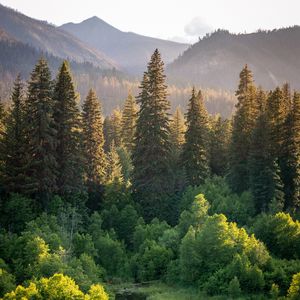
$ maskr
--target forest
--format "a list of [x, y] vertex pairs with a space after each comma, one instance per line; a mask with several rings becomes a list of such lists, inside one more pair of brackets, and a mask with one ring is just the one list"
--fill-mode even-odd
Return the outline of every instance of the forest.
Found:
[[142, 77], [137, 97], [130, 91], [122, 106], [104, 117], [100, 95], [90, 89], [81, 105], [69, 63], [64, 60], [53, 79], [47, 60], [40, 57], [26, 82], [19, 74], [15, 80], [11, 93], [9, 107], [0, 103], [0, 297], [4, 300], [15, 299], [48, 299], [52, 300], [73, 299], [92, 300], [123, 299], [193, 299], [300, 299], [300, 92], [291, 90], [288, 83], [268, 91], [256, 86], [252, 72], [246, 64], [241, 71], [236, 91], [237, 101], [234, 114], [229, 119], [207, 113], [205, 93], [195, 88], [190, 89], [186, 108], [179, 107], [171, 114], [164, 65], [159, 51], [155, 50]]

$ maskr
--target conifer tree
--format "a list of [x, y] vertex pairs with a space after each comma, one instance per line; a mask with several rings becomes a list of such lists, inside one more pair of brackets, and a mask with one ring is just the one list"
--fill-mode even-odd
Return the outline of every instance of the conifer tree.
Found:
[[285, 183], [286, 185], [285, 189], [286, 193], [286, 207], [293, 211], [299, 211], [300, 205], [300, 94], [297, 92], [294, 93], [292, 108], [290, 115], [290, 119], [288, 132], [287, 153], [286, 160], [287, 166], [286, 179]]
[[137, 199], [143, 208], [144, 216], [147, 220], [151, 220], [155, 216], [160, 217], [167, 204], [164, 199], [167, 194], [171, 192], [173, 188], [170, 163], [169, 119], [168, 112], [170, 105], [167, 99], [167, 88], [165, 84], [165, 78], [161, 56], [158, 50], [155, 50], [148, 65], [147, 72], [145, 72], [141, 85], [141, 91], [138, 97], [138, 102], [140, 105], [137, 122], [135, 138], [135, 145], [132, 156], [134, 169], [133, 174], [133, 186]]
[[121, 134], [122, 132], [122, 113], [119, 108], [115, 108], [117, 109], [114, 109], [111, 115], [106, 117], [104, 121], [104, 135], [105, 141], [104, 148], [107, 153], [108, 151], [109, 153], [112, 142], [114, 142], [115, 147], [119, 148], [122, 144]]
[[103, 128], [103, 123], [102, 111], [100, 103], [94, 91], [92, 88], [89, 92], [83, 105], [82, 121], [83, 127], [82, 135], [83, 147], [84, 166], [85, 172], [85, 180], [89, 190], [96, 186], [104, 183], [105, 179], [105, 170], [106, 166], [105, 155], [103, 148], [104, 143]]
[[196, 93], [195, 89], [193, 88], [191, 97], [188, 106], [188, 111], [186, 117], [186, 121], [187, 129], [185, 135], [185, 141], [182, 152], [181, 162], [187, 177], [188, 184], [195, 186], [202, 184], [209, 175], [208, 146], [208, 115], [204, 105], [203, 98], [201, 92]]
[[82, 190], [83, 177], [82, 176], [83, 171], [82, 160], [82, 150], [80, 145], [81, 141], [81, 121], [80, 114], [77, 102], [78, 98], [75, 89], [70, 69], [68, 62], [64, 61], [61, 66], [57, 77], [54, 92], [54, 117], [57, 141], [56, 156], [58, 167], [57, 181], [58, 189], [60, 195], [67, 195], [71, 193], [76, 193]]
[[184, 117], [181, 111], [180, 107], [177, 107], [173, 115], [172, 119], [170, 123], [170, 139], [172, 146], [172, 150], [175, 151], [179, 153], [184, 143], [184, 136], [186, 129]]
[[41, 200], [44, 207], [47, 207], [47, 202], [49, 198], [56, 190], [56, 167], [57, 167], [55, 155], [56, 137], [56, 132], [54, 127], [53, 112], [52, 89], [51, 74], [47, 63], [45, 59], [41, 58], [38, 62], [31, 74], [31, 77], [28, 84], [28, 95], [25, 104], [25, 121], [26, 153], [29, 159], [27, 166], [26, 175], [30, 178], [31, 183], [27, 185], [27, 189], [28, 193], [33, 194]]
[[240, 82], [236, 94], [238, 101], [236, 105], [236, 112], [233, 121], [232, 138], [230, 148], [230, 161], [229, 182], [233, 191], [240, 193], [248, 189], [249, 187], [249, 171], [248, 169], [251, 140], [251, 136], [258, 114], [258, 105], [256, 101], [256, 89], [253, 82], [252, 73], [246, 64], [240, 74]]
[[12, 104], [7, 121], [2, 143], [2, 151], [4, 184], [7, 191], [17, 193], [26, 193], [26, 184], [28, 180], [25, 173], [27, 160], [26, 153], [24, 114], [24, 85], [21, 79], [20, 75], [18, 75], [14, 83], [12, 94], [11, 96]]
[[108, 153], [113, 140], [113, 127], [111, 117], [110, 115], [109, 115], [105, 117], [103, 124], [104, 143], [104, 149], [105, 153]]
[[257, 94], [257, 100], [259, 107], [260, 112], [256, 123], [251, 136], [251, 142], [249, 162], [250, 189], [254, 197], [254, 200], [257, 213], [267, 210], [269, 204], [273, 197], [272, 193], [273, 185], [273, 173], [272, 169], [273, 159], [270, 154], [269, 147], [269, 130], [267, 121], [266, 110], [266, 96], [263, 90], [259, 90]]
[[113, 140], [112, 143], [110, 147], [110, 150], [107, 155], [107, 165], [106, 174], [107, 178], [106, 179], [107, 183], [113, 183], [122, 182], [123, 178], [122, 173], [122, 169], [121, 165], [120, 158], [117, 151]]
[[122, 141], [127, 151], [132, 152], [132, 150], [134, 146], [134, 139], [136, 123], [137, 115], [137, 107], [135, 99], [130, 92], [128, 96], [125, 102], [125, 103], [122, 115]]
[[229, 120], [225, 120], [219, 115], [212, 123], [210, 134], [210, 148], [209, 152], [210, 169], [212, 174], [219, 176], [224, 176], [228, 170], [229, 146], [231, 134], [231, 123]]

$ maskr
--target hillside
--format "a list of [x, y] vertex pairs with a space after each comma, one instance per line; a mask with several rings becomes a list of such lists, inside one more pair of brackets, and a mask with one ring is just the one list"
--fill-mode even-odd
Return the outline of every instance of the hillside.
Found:
[[86, 45], [73, 36], [62, 30], [46, 22], [33, 19], [26, 16], [12, 9], [6, 7], [0, 4], [0, 27], [7, 32], [8, 35], [24, 43], [52, 54], [58, 57], [65, 58], [79, 62], [90, 62], [102, 68], [110, 68], [117, 67], [115, 63], [98, 50], [96, 50]]
[[226, 31], [219, 31], [207, 36], [192, 46], [168, 66], [167, 73], [174, 83], [188, 83], [199, 84], [206, 87], [232, 89], [236, 87], [239, 72], [245, 64], [249, 64], [250, 69], [254, 71], [256, 83], [268, 89], [287, 81], [295, 88], [300, 88], [299, 78], [300, 68], [299, 52], [300, 54], [300, 27], [297, 26], [289, 28], [274, 30], [268, 32], [264, 31], [248, 34], [232, 34]]
[[110, 57], [126, 70], [135, 74], [138, 74], [144, 71], [147, 63], [154, 49], [158, 48], [162, 54], [164, 60], [167, 64], [172, 61], [189, 46], [188, 45], [160, 39], [144, 36], [130, 32], [123, 32], [107, 23], [97, 17], [93, 17], [78, 24], [71, 23], [63, 24], [60, 28], [72, 34], [81, 40], [104, 53]]

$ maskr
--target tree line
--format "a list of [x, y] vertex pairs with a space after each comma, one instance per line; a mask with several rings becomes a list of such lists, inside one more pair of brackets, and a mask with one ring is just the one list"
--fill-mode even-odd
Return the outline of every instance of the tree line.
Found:
[[[244, 294], [260, 296], [267, 294], [274, 298], [285, 295], [296, 300], [300, 269], [299, 254], [299, 175], [299, 121], [299, 92], [291, 93], [288, 84], [268, 92], [256, 87], [247, 64], [240, 73], [240, 82], [236, 93], [238, 101], [235, 114], [231, 120], [207, 114], [202, 91], [192, 88], [186, 114], [178, 107], [171, 117], [163, 64], [157, 49], [152, 56], [140, 85], [140, 92], [136, 98], [130, 92], [122, 109], [116, 109], [107, 117], [103, 117], [100, 101], [94, 91], [90, 90], [81, 108], [68, 63], [63, 62], [54, 81], [44, 58], [38, 61], [26, 86], [18, 75], [12, 93], [12, 104], [8, 112], [1, 106], [1, 195], [0, 266], [0, 296], [8, 292], [4, 299], [14, 299], [20, 295], [49, 295], [54, 292], [46, 284], [56, 280], [60, 289], [64, 284], [81, 297], [89, 299], [93, 292], [107, 297], [99, 283], [126, 281], [164, 280], [169, 283], [199, 288], [209, 295], [223, 294], [234, 298]], [[27, 283], [30, 279], [32, 284], [18, 287], [12, 292], [16, 284]], [[78, 286], [68, 276], [74, 278]]]

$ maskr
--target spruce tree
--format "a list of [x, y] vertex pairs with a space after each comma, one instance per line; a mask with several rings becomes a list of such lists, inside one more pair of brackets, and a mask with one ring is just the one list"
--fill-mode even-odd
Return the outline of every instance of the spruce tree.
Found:
[[75, 89], [69, 65], [67, 61], [64, 61], [61, 66], [56, 80], [54, 92], [54, 120], [55, 124], [57, 141], [56, 154], [56, 158], [58, 165], [57, 183], [58, 189], [60, 195], [67, 195], [80, 192], [82, 189], [83, 179], [82, 175], [83, 171], [82, 160], [81, 135], [81, 122], [80, 113], [77, 102], [78, 98]]
[[188, 106], [188, 111], [186, 117], [186, 121], [187, 129], [185, 135], [185, 144], [184, 142], [181, 158], [181, 162], [186, 174], [188, 184], [194, 186], [202, 184], [209, 175], [208, 146], [208, 115], [204, 105], [203, 98], [201, 92], [196, 93], [195, 89], [193, 88], [191, 97]]
[[105, 141], [104, 148], [105, 152], [109, 152], [112, 142], [114, 142], [115, 147], [119, 148], [122, 144], [122, 140], [121, 136], [122, 132], [122, 113], [119, 108], [115, 108], [117, 109], [114, 109], [111, 115], [106, 117], [104, 121], [104, 135]]
[[225, 176], [228, 170], [229, 146], [231, 134], [231, 123], [229, 120], [223, 119], [219, 114], [214, 121], [213, 119], [212, 125], [210, 131], [210, 143], [209, 152], [210, 170], [213, 175], [221, 176]]
[[229, 182], [233, 191], [240, 193], [248, 189], [249, 187], [249, 172], [248, 167], [252, 132], [258, 115], [258, 105], [256, 99], [256, 89], [253, 82], [252, 73], [246, 64], [240, 74], [240, 82], [236, 94], [238, 101], [236, 105], [236, 112], [233, 119], [233, 123], [232, 136], [230, 148], [230, 159]]
[[29, 160], [26, 167], [26, 176], [29, 177], [31, 182], [27, 184], [27, 192], [35, 196], [42, 201], [42, 206], [46, 207], [50, 196], [56, 191], [56, 169], [57, 167], [55, 154], [56, 138], [56, 132], [54, 127], [53, 112], [53, 103], [52, 99], [53, 91], [50, 71], [46, 60], [41, 57], [31, 74], [31, 77], [28, 84], [28, 95], [25, 102], [25, 126], [24, 124], [26, 143], [26, 154]]
[[107, 162], [106, 175], [106, 179], [107, 183], [115, 183], [122, 182], [123, 180], [122, 172], [122, 168], [119, 155], [115, 146], [114, 141], [112, 141], [112, 143], [110, 147], [110, 150], [107, 155]]
[[137, 107], [135, 99], [130, 92], [125, 102], [124, 107], [122, 114], [122, 133], [121, 131], [123, 145], [125, 146], [126, 150], [130, 152], [131, 153], [134, 146], [134, 139], [136, 123], [137, 115]]
[[165, 202], [166, 196], [173, 190], [170, 161], [169, 120], [168, 112], [170, 105], [167, 99], [167, 90], [162, 60], [159, 51], [155, 50], [148, 65], [147, 71], [145, 73], [140, 87], [141, 91], [137, 99], [140, 106], [137, 122], [135, 138], [135, 145], [132, 156], [134, 169], [133, 172], [133, 186], [137, 200], [139, 201], [143, 210], [144, 216], [148, 221], [155, 217], [161, 217], [163, 212], [168, 204]]
[[294, 93], [292, 108], [290, 118], [288, 133], [287, 153], [286, 160], [287, 168], [285, 186], [286, 194], [286, 207], [292, 211], [299, 211], [300, 205], [300, 94], [297, 92]]
[[4, 186], [8, 192], [12, 192], [25, 194], [27, 190], [26, 187], [26, 183], [28, 183], [28, 179], [26, 175], [26, 166], [28, 157], [26, 155], [25, 131], [24, 112], [24, 101], [25, 97], [24, 92], [24, 85], [21, 79], [20, 75], [18, 75], [14, 83], [13, 89], [11, 97], [12, 105], [7, 119], [1, 147], [2, 147], [3, 172]]
[[106, 166], [105, 155], [103, 148], [104, 143], [103, 128], [103, 123], [102, 111], [100, 103], [94, 91], [92, 88], [89, 92], [83, 105], [82, 119], [83, 129], [82, 134], [85, 177], [86, 184], [89, 190], [90, 190], [99, 185], [104, 183], [105, 179], [105, 170]]
[[180, 107], [177, 107], [173, 115], [172, 119], [170, 123], [170, 139], [172, 146], [172, 150], [175, 151], [179, 153], [184, 143], [184, 135], [186, 130], [184, 117], [181, 111]]

